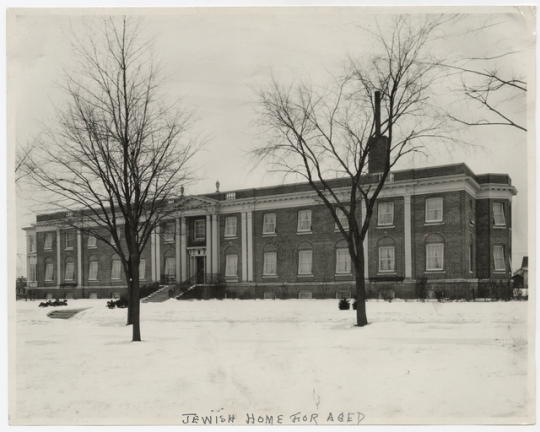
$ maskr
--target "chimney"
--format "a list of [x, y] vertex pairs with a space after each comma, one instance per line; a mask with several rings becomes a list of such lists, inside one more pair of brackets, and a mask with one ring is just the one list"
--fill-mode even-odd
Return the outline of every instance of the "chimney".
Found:
[[380, 91], [376, 91], [375, 94], [375, 105], [374, 109], [375, 125], [375, 136], [378, 137], [381, 135], [381, 119], [380, 106], [380, 102], [381, 96]]

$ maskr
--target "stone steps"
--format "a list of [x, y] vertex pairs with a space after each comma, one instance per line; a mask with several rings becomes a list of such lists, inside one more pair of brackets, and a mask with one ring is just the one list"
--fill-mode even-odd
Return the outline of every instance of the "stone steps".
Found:
[[142, 303], [155, 302], [163, 302], [169, 300], [169, 292], [170, 286], [165, 286], [146, 297], [142, 299], [141, 300]]
[[83, 308], [79, 309], [71, 309], [55, 310], [46, 315], [53, 319], [68, 319], [72, 317], [78, 313], [89, 308]]

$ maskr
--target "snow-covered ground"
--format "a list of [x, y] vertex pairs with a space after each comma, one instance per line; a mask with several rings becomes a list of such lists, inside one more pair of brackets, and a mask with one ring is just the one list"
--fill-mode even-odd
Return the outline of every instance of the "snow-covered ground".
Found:
[[235, 417], [234, 424], [245, 424], [249, 420], [289, 424], [297, 412], [301, 422], [323, 424], [356, 423], [363, 418], [362, 423], [468, 423], [487, 422], [492, 423], [527, 422], [535, 403], [527, 394], [527, 302], [459, 303], [369, 301], [367, 307], [370, 325], [364, 328], [354, 328], [355, 310], [339, 311], [336, 300], [247, 300], [175, 301], [141, 304], [142, 343], [131, 343], [131, 327], [125, 327], [126, 310], [108, 310], [105, 300], [70, 300], [68, 308], [90, 308], [67, 320], [52, 320], [46, 314], [59, 308], [38, 308], [38, 302], [17, 302], [17, 338], [16, 379], [16, 422], [24, 424], [70, 423], [107, 424], [122, 422], [139, 424], [203, 422], [203, 417], [211, 416], [212, 424]]

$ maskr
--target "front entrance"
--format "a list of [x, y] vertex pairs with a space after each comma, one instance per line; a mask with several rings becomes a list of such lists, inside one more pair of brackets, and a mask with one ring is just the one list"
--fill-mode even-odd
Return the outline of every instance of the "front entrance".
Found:
[[204, 284], [205, 280], [205, 257], [203, 256], [197, 256], [196, 258], [195, 256], [196, 266], [196, 283], [199, 284]]

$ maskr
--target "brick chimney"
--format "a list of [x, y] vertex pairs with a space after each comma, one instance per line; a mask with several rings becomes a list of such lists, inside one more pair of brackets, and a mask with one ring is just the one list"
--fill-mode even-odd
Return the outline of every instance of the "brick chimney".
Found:
[[375, 131], [374, 135], [368, 142], [368, 173], [381, 173], [384, 171], [385, 167], [387, 152], [389, 144], [387, 137], [381, 135], [381, 95], [379, 91], [376, 91], [374, 96], [375, 98], [374, 109]]

